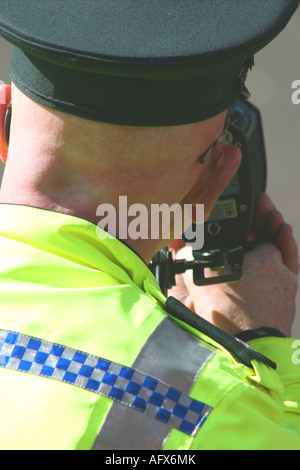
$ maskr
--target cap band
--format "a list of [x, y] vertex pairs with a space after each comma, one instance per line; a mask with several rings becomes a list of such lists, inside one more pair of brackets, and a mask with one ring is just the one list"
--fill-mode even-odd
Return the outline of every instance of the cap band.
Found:
[[12, 58], [11, 67], [11, 79], [21, 91], [34, 100], [48, 107], [88, 119], [123, 125], [146, 126], [163, 126], [185, 124], [204, 120], [216, 115], [227, 109], [240, 90], [240, 79], [241, 65], [226, 69], [214, 74], [193, 79], [168, 81], [164, 80], [151, 80], [139, 78], [110, 76], [67, 68], [43, 60], [20, 49], [15, 46]]

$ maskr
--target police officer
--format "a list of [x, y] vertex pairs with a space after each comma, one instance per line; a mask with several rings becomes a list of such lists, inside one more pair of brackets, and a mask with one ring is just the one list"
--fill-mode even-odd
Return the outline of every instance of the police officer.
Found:
[[[270, 2], [234, 0], [136, 1], [0, 0], [0, 29], [2, 36], [15, 45], [11, 66], [12, 86], [1, 86], [0, 151], [6, 166], [1, 192], [0, 283], [0, 375], [1, 379], [0, 444], [2, 449], [300, 449], [298, 342], [289, 337], [295, 311], [294, 302], [297, 284], [297, 248], [292, 232], [266, 195], [261, 197], [254, 226], [260, 245], [246, 256], [245, 279], [235, 287], [225, 285], [198, 290], [186, 280], [180, 295], [165, 298], [147, 265], [154, 254], [167, 243], [165, 239], [134, 237], [128, 229], [133, 216], [119, 207], [120, 196], [126, 196], [127, 208], [140, 203], [149, 211], [153, 204], [205, 204], [206, 217], [238, 168], [241, 156], [237, 148], [216, 141], [224, 126], [227, 108], [236, 96], [247, 94], [245, 80], [253, 55], [283, 30], [299, 3], [293, 0], [275, 0]], [[106, 233], [98, 222], [111, 207], [115, 209], [115, 222]], [[207, 153], [203, 166], [200, 157]]]

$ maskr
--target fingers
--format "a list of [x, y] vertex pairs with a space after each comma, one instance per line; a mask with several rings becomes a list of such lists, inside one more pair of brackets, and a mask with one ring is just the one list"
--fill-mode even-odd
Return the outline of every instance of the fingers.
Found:
[[290, 271], [297, 275], [299, 271], [299, 260], [298, 247], [293, 235], [293, 231], [291, 225], [284, 223], [278, 228], [277, 235], [277, 244], [282, 254], [283, 262]]
[[270, 241], [275, 244], [279, 249], [282, 255], [283, 262], [293, 273], [297, 274], [299, 269], [298, 252], [298, 247], [293, 235], [292, 227], [286, 223], [281, 213], [276, 208], [276, 207], [267, 194], [261, 194], [258, 199], [257, 208], [253, 223], [254, 230], [260, 242]]
[[283, 217], [281, 213], [276, 210], [269, 212], [266, 218], [266, 226], [269, 234], [274, 243], [276, 244], [281, 252], [283, 261], [287, 268], [291, 270], [293, 273], [297, 274], [299, 269], [298, 254], [298, 247], [293, 235], [293, 230], [291, 226], [285, 222]]
[[277, 210], [275, 206], [267, 194], [263, 193], [259, 195], [256, 206], [256, 209], [253, 220], [253, 228], [260, 236], [265, 235], [265, 226], [266, 218], [270, 212]]
[[277, 242], [277, 233], [279, 229], [285, 222], [282, 214], [278, 211], [276, 207], [267, 194], [264, 193], [259, 196], [257, 203], [257, 209], [254, 218], [253, 223], [253, 227], [256, 233], [261, 237], [261, 241], [268, 241]]

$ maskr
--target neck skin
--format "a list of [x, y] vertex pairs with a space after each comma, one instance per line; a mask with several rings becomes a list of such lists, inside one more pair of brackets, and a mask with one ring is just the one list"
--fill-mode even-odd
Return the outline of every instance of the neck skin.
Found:
[[[9, 152], [1, 189], [0, 203], [23, 204], [59, 212], [82, 218], [97, 225], [100, 220], [96, 210], [100, 204], [110, 204], [116, 209], [117, 217], [116, 236], [119, 236], [119, 196], [126, 196], [128, 206], [136, 203], [143, 204], [150, 212], [152, 204], [166, 203], [170, 206], [175, 203], [205, 204], [207, 216], [216, 199], [228, 183], [237, 169], [240, 161], [240, 154], [232, 147], [219, 144], [205, 165], [199, 165], [198, 157], [214, 140], [224, 125], [225, 112], [210, 120], [188, 125], [156, 128], [120, 126], [90, 121], [49, 109], [32, 101], [13, 86], [12, 91], [12, 120]], [[131, 247], [148, 263], [156, 252], [173, 240], [171, 235], [170, 240], [124, 238], [124, 241]]]

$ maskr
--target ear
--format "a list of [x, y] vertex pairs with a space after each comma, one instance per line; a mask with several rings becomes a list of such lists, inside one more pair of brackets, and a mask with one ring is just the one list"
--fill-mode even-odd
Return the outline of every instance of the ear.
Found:
[[202, 169], [200, 178], [189, 193], [185, 199], [188, 202], [194, 204], [204, 204], [205, 220], [208, 218], [218, 198], [229, 183], [238, 169], [241, 161], [241, 154], [238, 148], [234, 146], [218, 142], [207, 157]]
[[8, 151], [8, 147], [6, 142], [5, 135], [4, 125], [7, 109], [11, 100], [11, 86], [9, 85], [0, 85], [0, 157], [4, 164], [6, 163]]

